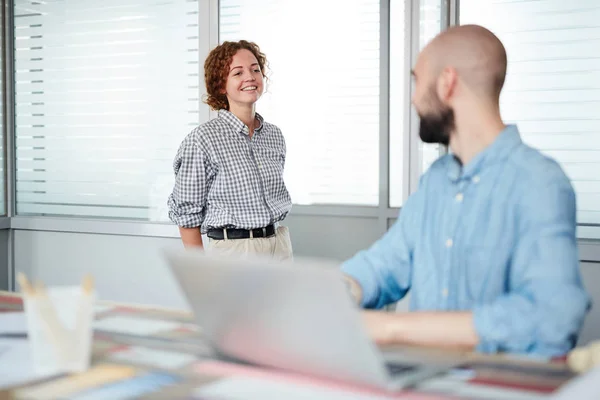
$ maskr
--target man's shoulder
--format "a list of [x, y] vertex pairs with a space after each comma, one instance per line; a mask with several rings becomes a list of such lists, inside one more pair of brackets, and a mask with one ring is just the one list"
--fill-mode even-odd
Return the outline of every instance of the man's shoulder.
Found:
[[551, 183], [558, 184], [570, 185], [570, 180], [563, 168], [556, 159], [550, 156], [541, 152], [541, 151], [526, 144], [522, 144], [515, 149], [509, 158], [510, 163], [514, 165], [520, 176], [530, 184], [536, 186], [541, 185], [543, 186]]

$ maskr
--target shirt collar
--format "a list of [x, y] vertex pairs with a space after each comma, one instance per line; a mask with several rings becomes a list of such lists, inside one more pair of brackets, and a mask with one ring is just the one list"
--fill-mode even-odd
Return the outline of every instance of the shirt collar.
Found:
[[448, 169], [448, 177], [453, 181], [457, 181], [461, 179], [469, 179], [481, 173], [484, 168], [506, 159], [513, 149], [522, 142], [518, 128], [514, 125], [507, 125], [494, 141], [494, 142], [474, 157], [467, 165], [463, 167], [458, 159], [454, 156], [450, 158]]
[[[223, 109], [218, 111], [218, 117], [222, 119], [228, 123], [232, 127], [236, 133], [242, 133], [248, 136], [249, 132], [247, 126], [236, 116], [232, 112]], [[256, 113], [255, 116], [259, 123], [258, 127], [255, 129], [255, 133], [260, 132], [263, 126], [264, 120], [260, 114]]]

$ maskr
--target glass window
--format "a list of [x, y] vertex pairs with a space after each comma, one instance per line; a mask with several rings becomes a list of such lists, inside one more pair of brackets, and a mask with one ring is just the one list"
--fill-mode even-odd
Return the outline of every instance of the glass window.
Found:
[[267, 57], [271, 69], [267, 91], [259, 102], [256, 110], [268, 121], [280, 127], [286, 139], [287, 151], [285, 178], [294, 204], [378, 205], [379, 195], [380, 37], [380, 2], [376, 0], [316, 0], [294, 1], [252, 0], [220, 0], [220, 41], [245, 39], [256, 42]]
[[[412, 107], [411, 102], [405, 103], [405, 93], [406, 75], [410, 72], [405, 69], [405, 60], [410, 51], [405, 44], [406, 31], [405, 16], [405, 0], [401, 1], [391, 2], [392, 7], [390, 11], [390, 157], [390, 207], [401, 207], [403, 203], [403, 188], [409, 183], [402, 180], [405, 175], [405, 156], [408, 152], [404, 146], [408, 143], [405, 136], [410, 134], [405, 123], [406, 109]], [[421, 0], [419, 14], [419, 44], [421, 49], [436, 35], [441, 31], [441, 0]], [[423, 144], [416, 135], [415, 138], [418, 142], [418, 152], [414, 156], [418, 157], [419, 177], [440, 156], [441, 146], [432, 144]]]
[[195, 0], [179, 1], [112, 0], [96, 1], [69, 0], [36, 2], [25, 0], [15, 0], [15, 24], [16, 169], [17, 211], [18, 215], [60, 215], [168, 221], [166, 201], [173, 184], [172, 162], [179, 144], [185, 135], [199, 123], [201, 70], [199, 50], [199, 2]]
[[486, 27], [498, 35], [506, 47], [509, 61], [507, 79], [501, 99], [501, 110], [505, 120], [518, 124], [524, 141], [560, 162], [572, 181], [577, 194], [579, 230], [580, 237], [600, 237], [600, 166], [600, 47], [600, 6], [597, 0], [548, 0], [535, 2], [498, 0], [460, 0], [460, 24], [475, 23]]

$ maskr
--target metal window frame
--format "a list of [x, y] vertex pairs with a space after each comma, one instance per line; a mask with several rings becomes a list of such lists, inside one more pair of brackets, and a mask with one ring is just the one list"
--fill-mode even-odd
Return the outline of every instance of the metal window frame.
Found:
[[[333, 216], [377, 219], [378, 230], [383, 234], [401, 210], [397, 207], [390, 207], [390, 169], [389, 114], [391, 110], [389, 94], [390, 72], [390, 7], [392, 1], [405, 1], [405, 48], [409, 50], [409, 56], [405, 58], [404, 127], [408, 134], [404, 136], [403, 200], [416, 190], [419, 180], [420, 162], [418, 142], [418, 118], [410, 102], [414, 88], [408, 72], [414, 63], [419, 52], [420, 0], [382, 0], [380, 4], [380, 86], [379, 177], [379, 206], [317, 205], [294, 205], [292, 216]], [[0, 229], [9, 229], [8, 263], [9, 269], [10, 289], [14, 289], [14, 230], [23, 230], [174, 238], [179, 238], [178, 229], [173, 224], [119, 220], [82, 218], [74, 217], [21, 216], [16, 214], [16, 179], [15, 118], [13, 25], [14, 5], [13, 0], [2, 0], [4, 20], [4, 45], [5, 125], [6, 201], [7, 217], [0, 217]], [[199, 25], [201, 30], [199, 48], [205, 54], [219, 43], [219, 0], [200, 0]], [[442, 30], [459, 23], [459, 0], [440, 0], [442, 7]], [[600, 262], [600, 241], [580, 240], [581, 261]], [[206, 108], [205, 118], [214, 117], [215, 113]], [[205, 89], [201, 86], [201, 96]]]

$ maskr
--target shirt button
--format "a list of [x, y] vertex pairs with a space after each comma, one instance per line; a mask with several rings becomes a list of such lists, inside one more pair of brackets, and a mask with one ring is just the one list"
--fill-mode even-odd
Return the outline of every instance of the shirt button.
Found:
[[453, 244], [453, 240], [451, 239], [447, 239], [446, 243], [446, 247], [450, 248], [450, 246], [451, 248]]
[[478, 183], [480, 181], [480, 177], [477, 175], [475, 175], [472, 179], [472, 180], [474, 183]]
[[446, 288], [445, 287], [442, 291], [442, 293], [443, 297], [447, 297], [448, 295], [448, 289]]
[[464, 197], [462, 193], [458, 193], [455, 198], [457, 202], [462, 202], [462, 201]]

